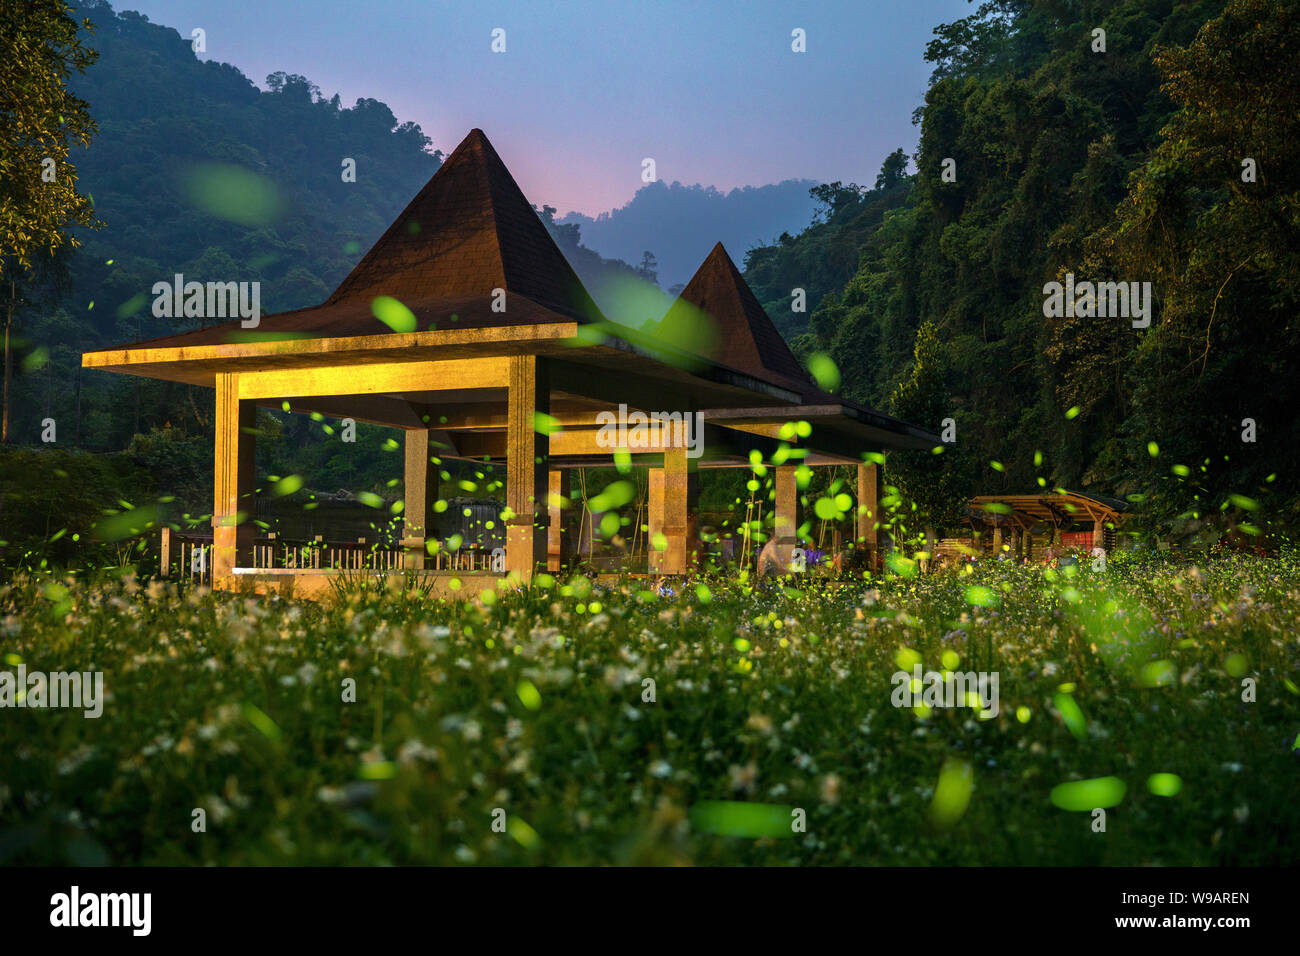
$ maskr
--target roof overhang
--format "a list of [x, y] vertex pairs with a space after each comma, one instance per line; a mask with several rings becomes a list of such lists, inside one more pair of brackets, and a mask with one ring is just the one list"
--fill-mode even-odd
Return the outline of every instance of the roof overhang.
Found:
[[[1026, 526], [1042, 521], [1057, 527], [1080, 521], [1098, 521], [1118, 528], [1132, 515], [1118, 503], [1075, 492], [1066, 491], [1047, 494], [1015, 494], [978, 496], [970, 499], [970, 520], [991, 525], [1005, 523]], [[1012, 509], [1008, 512], [987, 510], [988, 504]]]
[[[209, 387], [220, 373], [238, 373], [248, 380], [284, 381], [281, 391], [261, 385], [245, 396], [264, 405], [278, 407], [281, 399], [292, 399], [292, 408], [406, 428], [421, 427], [422, 417], [440, 406], [472, 400], [498, 401], [499, 375], [476, 382], [473, 369], [492, 358], [531, 354], [550, 358], [552, 395], [555, 402], [595, 402], [588, 407], [616, 407], [621, 404], [645, 411], [702, 410], [707, 424], [775, 441], [785, 423], [803, 420], [813, 425], [815, 435], [798, 443], [816, 464], [861, 462], [863, 452], [887, 449], [927, 449], [939, 443], [938, 437], [914, 426], [851, 403], [837, 401], [808, 403], [796, 383], [764, 379], [637, 336], [624, 337], [607, 325], [596, 331], [575, 321], [369, 335], [269, 337], [207, 344], [167, 345], [150, 343], [84, 353], [83, 367]], [[442, 370], [463, 364], [465, 375], [448, 376], [435, 388], [385, 386], [390, 368], [435, 361]], [[282, 373], [300, 371], [305, 382], [314, 369], [356, 368], [344, 381], [358, 388], [338, 387], [347, 394], [298, 387], [299, 377]]]
[[[777, 438], [787, 422], [807, 421], [812, 427], [819, 443], [828, 432], [838, 436], [845, 442], [866, 449], [881, 447], [911, 450], [929, 450], [941, 443], [940, 437], [902, 421], [862, 407], [839, 402], [760, 408], [715, 408], [704, 410], [705, 420], [724, 426]], [[860, 460], [861, 454], [856, 452], [849, 456]]]
[[302, 368], [335, 364], [367, 364], [472, 358], [492, 355], [537, 354], [566, 351], [562, 344], [575, 338], [578, 322], [455, 329], [359, 336], [275, 338], [177, 347], [128, 347], [83, 353], [82, 367], [212, 387], [217, 373]]

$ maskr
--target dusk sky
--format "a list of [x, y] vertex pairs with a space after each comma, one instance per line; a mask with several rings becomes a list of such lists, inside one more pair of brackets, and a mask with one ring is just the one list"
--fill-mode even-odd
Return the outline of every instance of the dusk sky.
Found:
[[[121, 0], [118, 9], [134, 9], [188, 37], [195, 26], [206, 30], [207, 58], [235, 64], [262, 89], [270, 72], [300, 73], [349, 107], [360, 96], [387, 102], [400, 121], [417, 121], [437, 148], [449, 153], [473, 126], [484, 129], [532, 202], [593, 215], [625, 204], [641, 185], [641, 160], [655, 158], [659, 180], [728, 188], [801, 178], [871, 184], [884, 156], [899, 146], [914, 152], [918, 133], [910, 114], [922, 102], [931, 66], [921, 56], [935, 26], [973, 13], [969, 0], [829, 0], [817, 3], [569, 0], [562, 2], [402, 0]], [[506, 53], [492, 53], [492, 30], [506, 30]], [[807, 53], [793, 53], [793, 29], [806, 30]]]

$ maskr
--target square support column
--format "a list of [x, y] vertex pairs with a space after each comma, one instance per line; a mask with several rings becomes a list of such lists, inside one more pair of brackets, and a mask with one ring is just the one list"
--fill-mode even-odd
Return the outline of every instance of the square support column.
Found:
[[685, 538], [686, 570], [690, 573], [697, 572], [700, 566], [702, 549], [699, 532], [699, 514], [700, 472], [690, 463], [694, 460], [688, 459], [686, 498], [686, 534]]
[[655, 549], [654, 542], [663, 534], [666, 509], [666, 479], [665, 468], [648, 468], [647, 505], [647, 571], [651, 574], [659, 574], [666, 573], [664, 567], [664, 551]]
[[993, 531], [993, 556], [995, 560], [1000, 558], [1003, 553], [1003, 529], [1001, 523], [995, 523]]
[[546, 361], [535, 355], [510, 356], [507, 427], [507, 463], [506, 504], [510, 515], [507, 519], [506, 570], [527, 582], [536, 568], [547, 566], [549, 514], [546, 505], [549, 476], [549, 436], [536, 431], [536, 414], [549, 412], [549, 376]]
[[165, 578], [170, 576], [171, 568], [171, 555], [172, 535], [171, 528], [164, 525], [160, 530], [160, 576]]
[[781, 465], [774, 468], [775, 502], [774, 533], [779, 553], [787, 560], [791, 549], [797, 546], [798, 508], [797, 466]]
[[[698, 475], [694, 473], [686, 448], [667, 448], [663, 455], [663, 468], [650, 468], [648, 488], [648, 571], [657, 574], [683, 574], [694, 567], [692, 558], [698, 559], [698, 544], [692, 540], [692, 526], [691, 515], [694, 510], [698, 523]], [[657, 539], [664, 545], [662, 549], [655, 548]]]
[[214, 541], [211, 557], [212, 584], [216, 588], [232, 588], [234, 583], [233, 568], [251, 566], [253, 557], [253, 518], [255, 483], [255, 442], [256, 408], [252, 401], [240, 401], [238, 397], [238, 376], [233, 373], [217, 373], [216, 378], [213, 535]]
[[551, 572], [557, 572], [571, 564], [572, 544], [565, 520], [565, 511], [570, 505], [570, 471], [565, 469], [550, 469], [548, 476], [548, 509], [549, 523], [547, 531], [547, 569]]
[[857, 547], [865, 551], [869, 561], [874, 566], [878, 552], [879, 492], [879, 465], [865, 463], [857, 465], [858, 501], [856, 539]]
[[1095, 549], [1099, 548], [1105, 551], [1104, 526], [1102, 520], [1098, 519], [1094, 519], [1092, 533], [1092, 548]]
[[430, 467], [430, 429], [408, 429], [405, 434], [404, 495], [403, 567], [409, 569], [422, 569], [426, 567], [427, 543], [431, 535], [435, 503], [438, 497], [439, 479], [437, 470]]

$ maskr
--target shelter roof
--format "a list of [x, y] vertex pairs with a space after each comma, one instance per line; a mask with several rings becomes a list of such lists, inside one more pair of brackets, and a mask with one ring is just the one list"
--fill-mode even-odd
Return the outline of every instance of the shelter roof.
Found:
[[1059, 489], [1049, 493], [1007, 494], [978, 496], [971, 499], [969, 513], [972, 520], [990, 524], [999, 523], [999, 518], [1043, 521], [1058, 526], [1084, 520], [1097, 520], [1119, 526], [1129, 517], [1130, 510], [1125, 502], [1114, 498]]

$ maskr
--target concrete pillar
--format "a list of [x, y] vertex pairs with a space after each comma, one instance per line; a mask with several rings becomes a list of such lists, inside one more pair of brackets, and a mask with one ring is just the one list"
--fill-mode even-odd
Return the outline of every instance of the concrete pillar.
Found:
[[[690, 544], [690, 512], [695, 509], [697, 522], [698, 480], [691, 481], [691, 470], [686, 448], [665, 448], [662, 468], [649, 470], [648, 571], [658, 574], [685, 574], [690, 564], [690, 552], [699, 548]], [[692, 487], [697, 495], [692, 502]], [[663, 549], [656, 548], [656, 543], [663, 544]]]
[[509, 517], [505, 519], [507, 532], [506, 569], [526, 582], [536, 569], [547, 565], [549, 515], [545, 503], [548, 485], [549, 436], [536, 431], [536, 414], [549, 412], [549, 375], [545, 360], [535, 355], [510, 356], [507, 427], [507, 464], [506, 501]]
[[789, 550], [797, 545], [798, 511], [798, 490], [796, 478], [797, 466], [783, 465], [775, 467], [775, 508], [774, 531], [779, 552], [783, 559], [788, 559]]
[[165, 578], [170, 576], [171, 564], [172, 538], [172, 532], [171, 528], [167, 526], [163, 526], [160, 530], [161, 532], [160, 543], [160, 576]]
[[403, 567], [410, 569], [423, 569], [426, 565], [426, 543], [432, 536], [434, 505], [438, 497], [439, 478], [437, 470], [430, 466], [430, 431], [426, 429], [410, 429], [405, 432], [404, 495]]
[[652, 467], [648, 469], [647, 506], [647, 571], [652, 574], [664, 573], [664, 551], [655, 549], [655, 541], [663, 534], [666, 506], [665, 479], [665, 469]]
[[214, 508], [213, 514], [214, 544], [211, 558], [212, 584], [218, 588], [231, 588], [234, 583], [233, 568], [251, 566], [254, 525], [252, 521], [255, 485], [255, 443], [256, 407], [251, 401], [240, 401], [238, 397], [238, 376], [234, 373], [216, 373]]
[[549, 523], [547, 531], [547, 569], [551, 572], [558, 572], [571, 563], [572, 542], [565, 519], [565, 511], [570, 507], [570, 471], [563, 469], [551, 469], [548, 474], [548, 509]]
[[697, 469], [693, 467], [693, 460], [688, 459], [688, 466], [686, 496], [686, 533], [685, 538], [686, 560], [686, 568], [688, 572], [696, 572], [700, 566], [702, 549], [699, 532], [699, 505], [700, 475]]
[[874, 564], [878, 551], [878, 530], [876, 526], [880, 519], [879, 510], [879, 470], [877, 465], [864, 463], [857, 466], [858, 501], [856, 538], [858, 547], [866, 551], [870, 561]]

